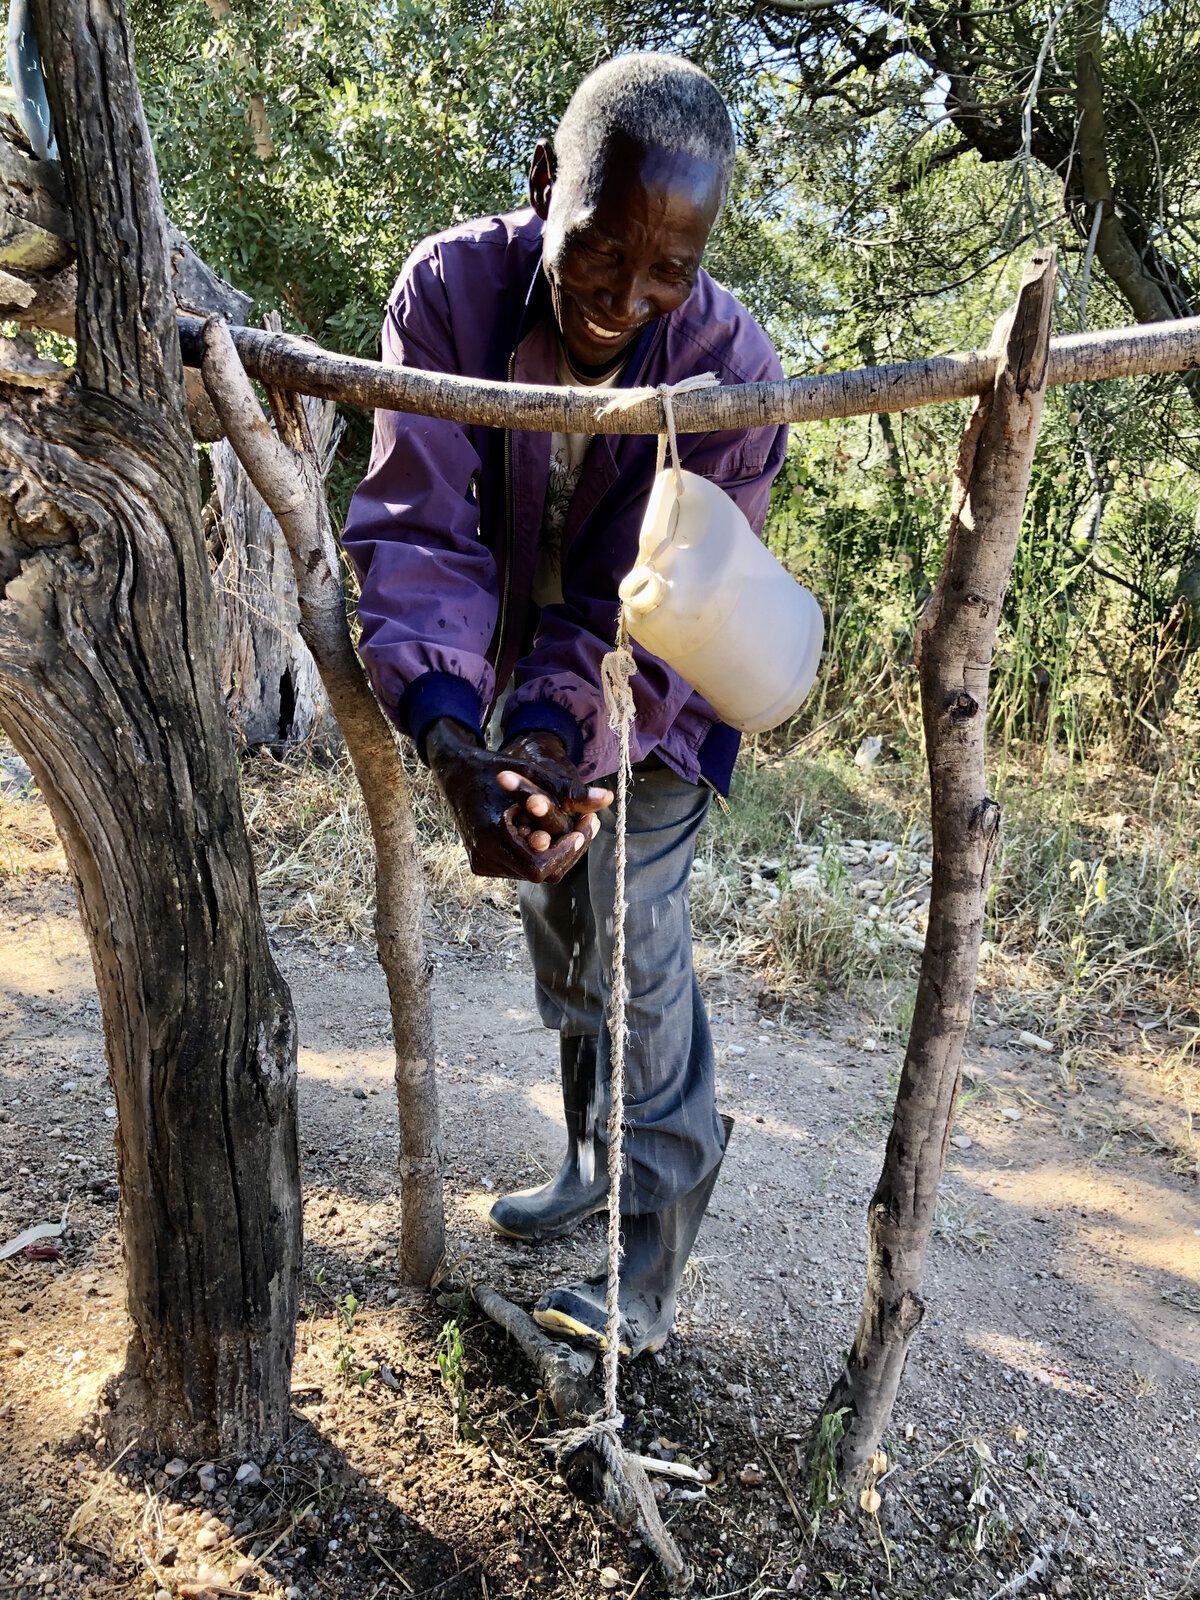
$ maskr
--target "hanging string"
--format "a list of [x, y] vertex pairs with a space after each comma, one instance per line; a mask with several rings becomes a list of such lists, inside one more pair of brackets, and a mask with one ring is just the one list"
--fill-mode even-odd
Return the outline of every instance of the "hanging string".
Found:
[[[614, 894], [611, 987], [609, 1015], [611, 1083], [608, 1129], [608, 1259], [607, 1263], [603, 1414], [581, 1428], [562, 1434], [559, 1456], [560, 1468], [579, 1449], [594, 1448], [604, 1464], [604, 1504], [619, 1526], [637, 1526], [656, 1557], [672, 1593], [685, 1593], [691, 1586], [691, 1570], [663, 1524], [644, 1470], [624, 1453], [619, 1442], [623, 1418], [617, 1408], [620, 1348], [621, 1179], [624, 1161], [625, 1081], [628, 1030], [626, 1008], [628, 995], [626, 949], [628, 800], [632, 781], [631, 737], [636, 714], [631, 679], [638, 671], [622, 606], [613, 650], [601, 659], [601, 684], [610, 727], [617, 735], [616, 810], [614, 820]], [[717, 383], [716, 374], [707, 373], [657, 388], [664, 412], [664, 431], [659, 435], [656, 473], [662, 472], [669, 447], [678, 495], [683, 491], [672, 402], [673, 395]], [[641, 402], [646, 392], [631, 391], [612, 399], [600, 414]]]
[[[611, 1064], [610, 1111], [608, 1127], [609, 1180], [605, 1352], [605, 1419], [619, 1423], [617, 1394], [619, 1363], [620, 1182], [623, 1164], [625, 1060], [628, 1037], [626, 1017], [627, 983], [625, 927], [626, 918], [627, 812], [632, 773], [630, 748], [635, 707], [630, 681], [638, 670], [630, 642], [624, 607], [620, 609], [614, 650], [602, 657], [601, 680], [609, 726], [618, 736], [617, 794], [615, 820], [613, 937], [609, 1026]], [[661, 399], [665, 427], [658, 440], [656, 474], [662, 471], [668, 446], [678, 495], [683, 491], [672, 397], [718, 383], [717, 375], [711, 372], [690, 377], [674, 385], [660, 384], [655, 391]], [[600, 415], [629, 407], [645, 397], [633, 391], [617, 396], [601, 409]]]
[[621, 607], [615, 649], [602, 657], [601, 679], [609, 725], [618, 735], [617, 795], [615, 820], [613, 936], [609, 1030], [611, 1067], [610, 1108], [608, 1127], [608, 1263], [606, 1292], [605, 1417], [612, 1422], [619, 1419], [617, 1396], [619, 1351], [620, 1182], [623, 1163], [625, 1059], [628, 1036], [626, 1005], [628, 990], [625, 945], [628, 793], [632, 779], [630, 745], [635, 709], [630, 680], [638, 670], [629, 639], [627, 621]]
[[664, 431], [659, 434], [656, 475], [663, 470], [668, 442], [678, 495], [684, 490], [678, 453], [673, 398], [678, 395], [719, 385], [719, 377], [712, 371], [688, 377], [674, 384], [659, 384], [653, 390], [639, 389], [618, 392], [597, 410], [598, 418], [630, 409], [644, 402], [650, 392], [657, 395], [661, 402], [664, 418]]

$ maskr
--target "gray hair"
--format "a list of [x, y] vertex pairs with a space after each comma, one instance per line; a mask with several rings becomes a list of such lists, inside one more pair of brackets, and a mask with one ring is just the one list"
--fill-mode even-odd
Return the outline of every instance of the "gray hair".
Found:
[[586, 199], [595, 198], [601, 179], [605, 154], [614, 135], [622, 135], [644, 145], [712, 163], [718, 170], [722, 204], [730, 183], [737, 145], [728, 110], [716, 84], [699, 68], [682, 57], [650, 52], [614, 58], [593, 70], [575, 90], [553, 138], [560, 179], [569, 190], [578, 187]]

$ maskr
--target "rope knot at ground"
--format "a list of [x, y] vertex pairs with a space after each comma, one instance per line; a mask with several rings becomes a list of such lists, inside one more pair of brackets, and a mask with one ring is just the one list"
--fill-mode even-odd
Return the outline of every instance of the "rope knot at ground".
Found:
[[662, 1570], [669, 1592], [676, 1595], [687, 1594], [693, 1586], [693, 1574], [661, 1520], [652, 1488], [642, 1466], [623, 1451], [619, 1437], [624, 1418], [596, 1418], [582, 1428], [564, 1431], [559, 1437], [557, 1468], [570, 1484], [572, 1459], [587, 1451], [590, 1466], [598, 1460], [603, 1474], [603, 1494], [600, 1503], [615, 1523], [623, 1529], [637, 1529]]

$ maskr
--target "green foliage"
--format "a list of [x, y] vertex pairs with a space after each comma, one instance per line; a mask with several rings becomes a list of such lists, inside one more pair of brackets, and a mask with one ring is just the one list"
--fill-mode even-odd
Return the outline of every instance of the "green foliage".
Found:
[[351, 1292], [335, 1305], [339, 1327], [339, 1338], [334, 1350], [334, 1362], [336, 1371], [344, 1377], [350, 1377], [356, 1364], [356, 1351], [352, 1337], [360, 1304]]
[[[1060, 245], [1059, 331], [1128, 320], [1128, 307], [1095, 259], [1084, 296], [1086, 222], [1056, 151], [1071, 148], [1075, 118], [1073, 13], [1047, 39], [1056, 4], [1032, 0], [974, 15], [970, 84], [992, 118], [989, 149], [964, 137], [935, 50], [939, 5], [844, 6], [782, 20], [769, 4], [663, 5], [660, 0], [608, 0], [584, 13], [560, 0], [460, 0], [439, 8], [427, 0], [316, 0], [132, 2], [141, 78], [170, 212], [203, 255], [267, 309], [333, 347], [373, 354], [385, 295], [415, 241], [450, 222], [522, 203], [530, 149], [553, 127], [575, 84], [599, 58], [629, 48], [681, 48], [714, 72], [734, 111], [742, 151], [729, 204], [710, 245], [708, 264], [765, 322], [789, 371], [861, 366], [987, 343], [1035, 237]], [[1175, 380], [1157, 377], [1051, 395], [1026, 513], [1026, 527], [1003, 615], [989, 717], [1004, 746], [1082, 755], [1111, 740], [1138, 762], [1168, 765], [1199, 730], [1200, 550], [1195, 403]], [[912, 643], [944, 551], [953, 464], [967, 407], [954, 405], [894, 416], [831, 421], [796, 429], [766, 529], [771, 548], [821, 597], [829, 622], [823, 673], [805, 714], [773, 744], [816, 729], [845, 749], [877, 731], [902, 758], [919, 753]], [[1188, 68], [1200, 39], [1200, 0], [1115, 10], [1102, 29], [1107, 153], [1116, 193], [1147, 260], [1183, 293], [1200, 279], [1200, 77]], [[333, 493], [343, 502], [365, 461], [366, 423], [354, 419]], [[962, 45], [961, 10], [950, 7], [942, 46], [952, 54]], [[1042, 44], [1041, 90], [1030, 104], [1027, 152], [1020, 121]]]
[[456, 1319], [450, 1318], [444, 1324], [437, 1340], [437, 1360], [443, 1386], [450, 1403], [456, 1434], [472, 1440], [478, 1436], [469, 1419], [469, 1415], [464, 1367], [464, 1351], [461, 1330]]
[[849, 1407], [844, 1407], [834, 1412], [823, 1412], [819, 1418], [809, 1452], [807, 1482], [808, 1504], [814, 1518], [812, 1532], [814, 1536], [822, 1510], [839, 1506], [845, 1499], [838, 1482], [838, 1448], [845, 1432], [844, 1417], [849, 1414]]
[[178, 0], [164, 7], [136, 0], [133, 9], [144, 98], [171, 213], [209, 263], [255, 295], [259, 310], [278, 307], [291, 322], [338, 348], [369, 353], [376, 349], [382, 303], [411, 246], [430, 231], [519, 202], [521, 177], [534, 141], [552, 126], [582, 71], [603, 49], [596, 29], [572, 9], [543, 0], [516, 9], [494, 8], [484, 15], [416, 0], [383, 6], [368, 0], [325, 0], [303, 7], [279, 0], [233, 6], [219, 23], [199, 0]]

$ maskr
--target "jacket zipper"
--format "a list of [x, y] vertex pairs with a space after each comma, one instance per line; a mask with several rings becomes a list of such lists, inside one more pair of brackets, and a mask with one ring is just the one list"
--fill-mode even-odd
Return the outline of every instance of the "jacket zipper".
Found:
[[[503, 661], [506, 643], [515, 543], [512, 470], [512, 430], [506, 429], [504, 435], [505, 511], [506, 548], [505, 553], [505, 570], [501, 593], [494, 662], [495, 682], [493, 699], [484, 719], [485, 729], [490, 721], [505, 685], [500, 682], [500, 668]], [[516, 355], [515, 349], [508, 358], [507, 379], [511, 383], [514, 379]]]

